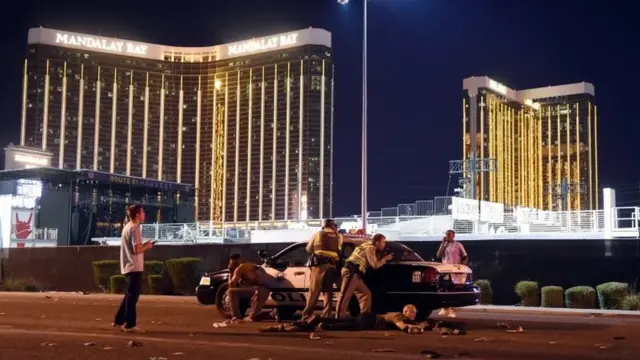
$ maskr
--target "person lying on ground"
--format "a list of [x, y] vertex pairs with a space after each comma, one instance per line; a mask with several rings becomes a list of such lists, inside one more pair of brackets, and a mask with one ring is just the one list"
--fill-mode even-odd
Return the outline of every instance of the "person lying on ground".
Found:
[[409, 333], [422, 333], [425, 328], [431, 329], [427, 321], [421, 322], [416, 322], [417, 308], [413, 305], [409, 304], [404, 307], [402, 313], [398, 312], [389, 313], [381, 315], [377, 315], [372, 313], [365, 313], [361, 314], [355, 319], [333, 321], [320, 323], [318, 326], [319, 329], [332, 331], [356, 331], [382, 329], [397, 329]]

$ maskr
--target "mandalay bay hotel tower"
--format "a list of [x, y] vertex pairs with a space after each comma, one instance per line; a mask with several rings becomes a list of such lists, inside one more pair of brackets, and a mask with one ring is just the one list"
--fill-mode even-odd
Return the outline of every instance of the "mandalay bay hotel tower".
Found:
[[28, 52], [25, 60], [20, 145], [41, 148], [54, 154], [52, 165], [65, 169], [87, 169], [131, 176], [192, 184], [197, 188], [197, 219], [218, 222], [232, 222], [298, 220], [328, 217], [332, 211], [333, 66], [330, 33], [321, 29], [307, 29], [211, 47], [189, 48], [160, 45], [34, 27], [28, 33]]
[[523, 207], [532, 209], [574, 211], [599, 209], [601, 204], [599, 196], [598, 153], [598, 118], [594, 86], [586, 82], [521, 90], [515, 90], [485, 76], [463, 79], [463, 159], [470, 159], [473, 153], [476, 159], [493, 159], [496, 165], [472, 175], [468, 168], [465, 175], [475, 177], [476, 199], [502, 203], [511, 207]]

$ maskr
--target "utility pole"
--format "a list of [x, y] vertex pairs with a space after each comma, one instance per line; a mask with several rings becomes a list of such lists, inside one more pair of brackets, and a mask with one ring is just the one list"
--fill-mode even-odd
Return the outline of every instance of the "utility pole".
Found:
[[570, 182], [563, 178], [560, 183], [553, 183], [549, 184], [548, 193], [552, 194], [553, 199], [556, 201], [556, 206], [560, 207], [559, 211], [567, 211], [569, 207], [568, 202], [569, 195], [575, 194], [579, 196], [585, 192], [585, 184], [582, 182]]
[[[478, 176], [482, 176], [485, 173], [496, 171], [496, 159], [488, 158], [477, 158], [477, 137], [478, 131], [477, 102], [478, 88], [469, 90], [469, 122], [470, 150], [469, 159], [461, 160], [454, 160], [450, 161], [449, 171], [449, 175], [462, 174], [463, 176], [462, 180], [465, 198], [478, 199], [478, 222], [481, 218], [481, 204], [484, 194], [476, 194]], [[478, 121], [484, 121], [482, 118]]]

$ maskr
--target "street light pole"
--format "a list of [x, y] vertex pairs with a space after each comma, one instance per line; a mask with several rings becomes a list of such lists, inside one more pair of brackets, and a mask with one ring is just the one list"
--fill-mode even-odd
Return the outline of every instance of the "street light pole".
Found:
[[[367, 10], [368, 0], [363, 0], [363, 53], [362, 64], [363, 68], [362, 89], [362, 139], [361, 178], [361, 195], [362, 229], [366, 231], [367, 225], [367, 19]], [[350, 0], [337, 0], [338, 3], [342, 5], [347, 5]]]
[[367, 228], [367, 148], [367, 19], [367, 4], [369, 0], [363, 0], [363, 48], [363, 62], [362, 99], [362, 156], [361, 160], [362, 164], [361, 185], [361, 200], [362, 222], [362, 228], [365, 232]]

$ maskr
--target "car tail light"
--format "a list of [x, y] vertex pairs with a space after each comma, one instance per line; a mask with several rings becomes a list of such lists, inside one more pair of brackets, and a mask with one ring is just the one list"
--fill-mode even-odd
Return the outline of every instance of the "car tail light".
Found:
[[422, 276], [423, 282], [426, 283], [430, 284], [435, 283], [437, 282], [440, 274], [436, 269], [432, 268], [427, 268], [427, 269], [423, 271]]

